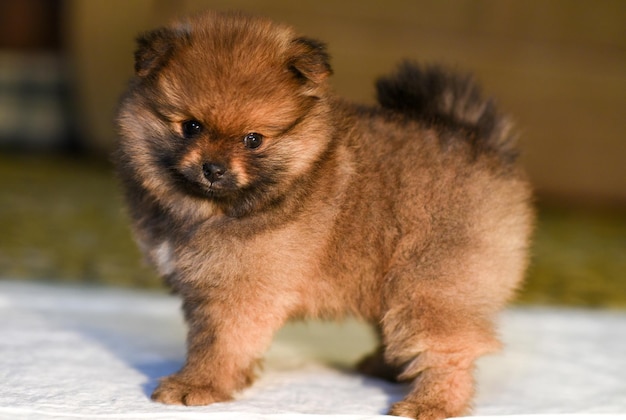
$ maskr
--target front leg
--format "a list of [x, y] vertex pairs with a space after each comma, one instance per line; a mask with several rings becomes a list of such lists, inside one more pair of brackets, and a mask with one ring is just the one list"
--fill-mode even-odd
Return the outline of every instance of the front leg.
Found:
[[275, 312], [268, 314], [266, 305], [259, 305], [258, 301], [245, 304], [234, 305], [233, 299], [228, 301], [214, 299], [201, 301], [196, 298], [185, 300], [183, 306], [189, 329], [187, 341], [187, 359], [181, 371], [162, 379], [152, 396], [153, 400], [167, 404], [192, 405], [204, 405], [232, 399], [233, 393], [248, 386], [253, 382], [256, 368], [276, 331], [284, 322], [285, 317]]

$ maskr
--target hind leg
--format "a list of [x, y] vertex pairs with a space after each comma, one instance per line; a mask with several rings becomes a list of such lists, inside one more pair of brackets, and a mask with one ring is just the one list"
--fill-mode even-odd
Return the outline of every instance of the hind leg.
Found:
[[384, 355], [387, 364], [393, 366], [403, 366], [397, 379], [405, 381], [412, 380], [413, 384], [411, 391], [403, 400], [393, 405], [389, 414], [427, 420], [432, 420], [469, 414], [474, 390], [473, 370], [475, 359], [481, 355], [497, 349], [499, 345], [490, 322], [468, 309], [464, 309], [448, 301], [429, 296], [413, 301], [410, 305], [394, 308], [385, 315], [383, 322], [384, 341], [386, 345]]
[[411, 391], [404, 399], [392, 406], [390, 414], [425, 420], [436, 420], [469, 414], [474, 393], [473, 373], [475, 360], [480, 356], [500, 348], [493, 323], [494, 316], [511, 296], [512, 284], [516, 284], [519, 278], [519, 272], [509, 270], [511, 259], [505, 258], [493, 260], [493, 255], [487, 255], [478, 247], [467, 247], [449, 251], [445, 257], [431, 255], [417, 264], [411, 262], [395, 266], [390, 270], [385, 293], [386, 310], [380, 322], [384, 349], [384, 359], [387, 364], [401, 368], [398, 380], [412, 381]]
[[390, 413], [425, 420], [432, 420], [469, 414], [474, 392], [473, 372], [475, 360], [482, 355], [500, 349], [500, 344], [495, 334], [494, 317], [512, 296], [517, 286], [521, 283], [526, 263], [526, 242], [528, 226], [514, 209], [500, 214], [485, 212], [488, 221], [498, 221], [474, 225], [474, 234], [450, 236], [421, 249], [409, 243], [399, 247], [384, 283], [384, 311], [380, 322], [384, 347], [384, 359], [389, 365], [402, 367], [399, 380], [413, 380], [412, 388], [405, 399], [393, 405]]

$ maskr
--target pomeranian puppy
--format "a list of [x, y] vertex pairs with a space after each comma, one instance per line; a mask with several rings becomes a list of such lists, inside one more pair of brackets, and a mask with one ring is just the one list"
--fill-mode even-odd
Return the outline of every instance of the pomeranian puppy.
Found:
[[467, 414], [472, 404], [474, 359], [499, 347], [493, 319], [523, 280], [533, 217], [530, 188], [519, 164], [511, 122], [497, 111], [492, 101], [484, 99], [470, 77], [408, 62], [377, 82], [378, 105], [357, 106], [335, 96], [328, 85], [331, 68], [324, 43], [298, 35], [291, 27], [236, 13], [205, 13], [141, 35], [135, 57], [135, 75], [121, 101], [116, 123], [121, 137], [116, 159], [139, 247], [181, 299], [188, 328], [187, 359], [181, 371], [161, 380], [151, 398], [166, 404], [202, 405], [231, 399], [234, 393], [251, 384], [257, 367], [275, 332], [290, 319], [340, 319], [350, 315], [371, 323], [380, 337], [380, 347], [358, 365], [363, 372], [392, 380], [413, 382], [409, 394], [390, 408], [390, 414], [431, 420]]

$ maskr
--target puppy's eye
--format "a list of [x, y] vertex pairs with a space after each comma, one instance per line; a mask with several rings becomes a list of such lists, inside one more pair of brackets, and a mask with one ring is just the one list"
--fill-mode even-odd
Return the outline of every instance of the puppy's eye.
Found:
[[202, 124], [196, 120], [190, 120], [182, 122], [182, 133], [184, 138], [188, 139], [192, 138], [196, 136], [202, 132], [203, 128]]
[[249, 133], [245, 136], [243, 140], [245, 147], [249, 148], [250, 149], [255, 149], [259, 147], [262, 143], [263, 139], [263, 135], [256, 133], [252, 132], [254, 133]]

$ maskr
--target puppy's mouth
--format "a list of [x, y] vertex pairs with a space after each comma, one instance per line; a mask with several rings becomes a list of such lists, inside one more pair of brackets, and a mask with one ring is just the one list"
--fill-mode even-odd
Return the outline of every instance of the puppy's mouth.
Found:
[[200, 195], [204, 195], [208, 198], [217, 198], [228, 195], [228, 190], [223, 187], [220, 183], [216, 182], [212, 182], [204, 183], [194, 182], [193, 184]]
[[191, 170], [185, 168], [181, 169], [174, 169], [173, 173], [176, 183], [189, 194], [200, 198], [213, 199], [217, 200], [226, 198], [233, 195], [238, 189], [234, 176], [226, 170], [218, 174], [211, 174], [206, 169], [198, 170]]

